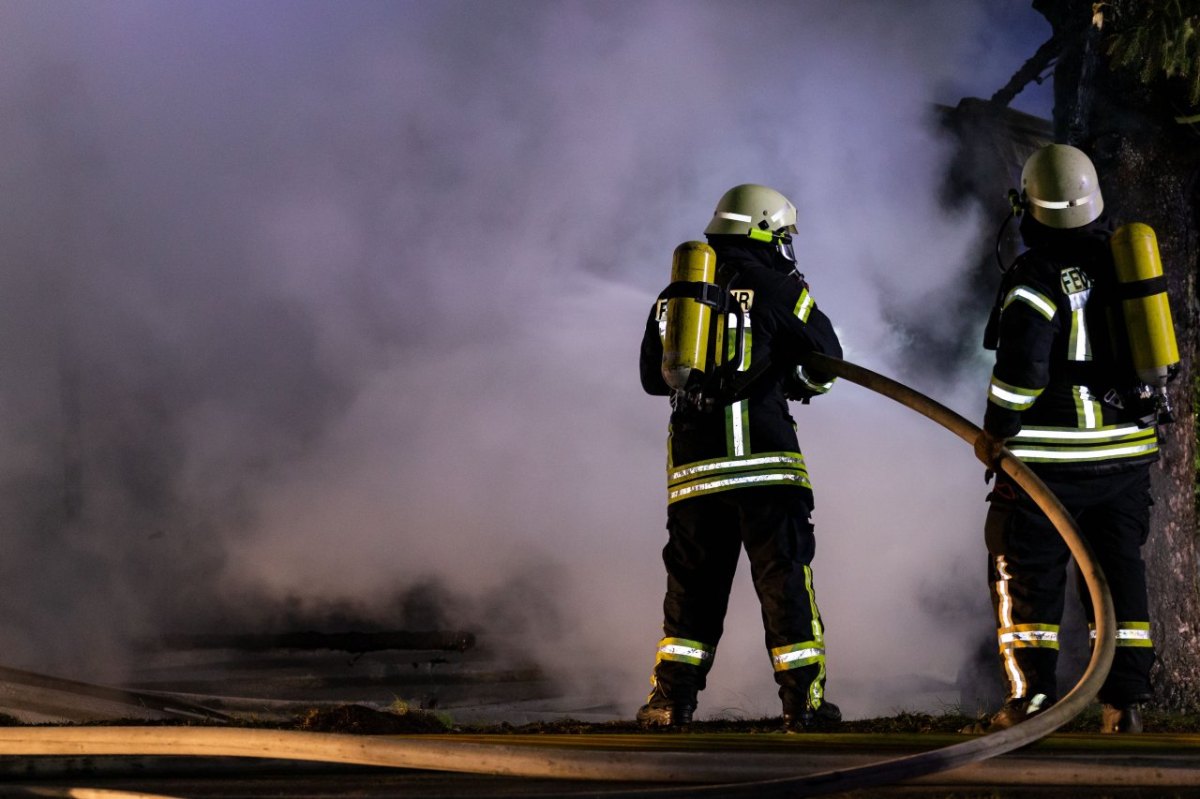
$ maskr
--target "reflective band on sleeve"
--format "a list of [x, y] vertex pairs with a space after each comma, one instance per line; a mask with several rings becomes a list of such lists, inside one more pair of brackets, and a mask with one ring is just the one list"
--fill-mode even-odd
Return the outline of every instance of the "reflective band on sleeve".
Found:
[[1030, 407], [1043, 392], [1045, 388], [1025, 388], [1017, 387], [1000, 380], [993, 375], [989, 388], [989, 398], [993, 403], [1012, 410], [1022, 411]]
[[784, 671], [801, 667], [824, 661], [825, 651], [824, 647], [820, 642], [810, 641], [772, 649], [770, 654], [775, 671]]
[[1002, 306], [1002, 310], [1007, 308], [1012, 302], [1020, 300], [1036, 310], [1048, 320], [1053, 318], [1057, 310], [1055, 303], [1043, 294], [1026, 286], [1018, 286], [1009, 292]]
[[657, 659], [684, 663], [699, 666], [712, 659], [715, 653], [714, 648], [701, 642], [678, 638], [664, 638], [659, 642]]
[[794, 315], [802, 321], [807, 322], [815, 301], [806, 287], [803, 289], [794, 309]]

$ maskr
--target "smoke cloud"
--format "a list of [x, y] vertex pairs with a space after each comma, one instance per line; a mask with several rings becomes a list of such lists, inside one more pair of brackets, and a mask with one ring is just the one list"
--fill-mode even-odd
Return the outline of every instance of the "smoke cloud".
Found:
[[[636, 354], [650, 300], [666, 282], [674, 245], [700, 236], [718, 196], [737, 182], [769, 183], [800, 206], [798, 252], [817, 299], [839, 328], [849, 359], [906, 381], [895, 366], [920, 357], [907, 330], [942, 331], [965, 292], [978, 220], [971, 208], [943, 210], [936, 197], [951, 144], [932, 122], [931, 103], [994, 92], [1045, 37], [1026, 2], [758, 2], [747, 4], [660, 2], [77, 2], [70, 5], [8, 0], [0, 15], [0, 502], [6, 547], [0, 570], [9, 600], [0, 628], [6, 663], [97, 679], [122, 667], [130, 639], [216, 624], [270, 624], [285, 607], [353, 604], [384, 623], [487, 625], [584, 691], [631, 713], [643, 696], [661, 620], [666, 404], [639, 391]], [[957, 702], [958, 670], [988, 619], [981, 530], [985, 485], [968, 449], [940, 429], [848, 383], [796, 413], [817, 496], [816, 588], [829, 633], [829, 694], [851, 717]], [[701, 715], [778, 713], [749, 574], [741, 575]], [[915, 385], [972, 419], [980, 415], [987, 364], [982, 356], [951, 371], [923, 370]], [[415, 616], [396, 611], [396, 597], [435, 584], [446, 607]]]

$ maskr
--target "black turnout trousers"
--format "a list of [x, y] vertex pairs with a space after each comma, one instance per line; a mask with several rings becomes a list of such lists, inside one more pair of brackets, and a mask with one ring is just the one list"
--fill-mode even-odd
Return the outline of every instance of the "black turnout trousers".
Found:
[[[1120, 706], [1151, 697], [1149, 674], [1155, 659], [1149, 636], [1146, 572], [1140, 549], [1148, 537], [1151, 500], [1148, 464], [1112, 473], [1064, 477], [1039, 475], [1072, 516], [1094, 553], [1112, 594], [1118, 628], [1118, 644], [1112, 668], [1099, 696], [1100, 701]], [[1050, 521], [1021, 489], [1001, 474], [991, 495], [986, 527], [992, 599], [1002, 630], [1005, 624], [1005, 602], [1014, 625], [1041, 625], [1057, 631], [1063, 612], [1069, 549]], [[1019, 646], [1009, 650], [1019, 674], [1009, 674], [1010, 696], [1042, 693], [1056, 700], [1055, 675], [1058, 650], [1055, 646]], [[1082, 579], [1079, 590], [1089, 624], [1094, 622], [1094, 613]], [[1025, 690], [1015, 690], [1016, 680], [1025, 680]]]
[[[664, 636], [704, 642], [715, 648], [722, 634], [730, 591], [741, 549], [745, 548], [760, 605], [767, 651], [799, 641], [821, 640], [823, 634], [812, 586], [811, 564], [815, 549], [814, 529], [811, 521], [811, 492], [791, 487], [755, 487], [706, 495], [668, 506], [668, 542], [662, 552], [667, 574], [667, 589], [664, 601]], [[687, 695], [704, 688], [707, 669], [666, 661], [656, 664], [656, 681], [670, 695]], [[775, 679], [780, 686], [806, 692], [812, 681], [824, 678], [823, 664], [775, 671]]]

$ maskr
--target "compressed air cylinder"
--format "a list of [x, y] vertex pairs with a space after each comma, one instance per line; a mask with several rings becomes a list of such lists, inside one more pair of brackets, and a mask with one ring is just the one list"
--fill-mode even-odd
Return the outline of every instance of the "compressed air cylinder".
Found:
[[1169, 368], [1180, 361], [1168, 299], [1167, 289], [1155, 234], [1152, 228], [1142, 223], [1129, 223], [1119, 228], [1109, 240], [1113, 253], [1125, 321], [1135, 368], [1140, 380], [1153, 387], [1164, 387], [1167, 383]]
[[[662, 372], [664, 380], [671, 389], [678, 391], [692, 391], [700, 386], [714, 366], [710, 361], [709, 345], [714, 309], [692, 295], [668, 298], [663, 349]], [[674, 251], [671, 276], [672, 284], [685, 283], [714, 283], [716, 272], [716, 253], [710, 246], [702, 242], [691, 241], [680, 244]]]

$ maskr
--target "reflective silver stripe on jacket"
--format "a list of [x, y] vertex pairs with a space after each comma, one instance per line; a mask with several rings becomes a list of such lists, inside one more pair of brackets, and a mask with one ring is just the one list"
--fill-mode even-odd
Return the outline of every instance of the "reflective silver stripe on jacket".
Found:
[[811, 488], [802, 453], [795, 452], [776, 452], [756, 454], [743, 457], [723, 458], [697, 462], [668, 469], [668, 504], [680, 500], [724, 490], [765, 485], [796, 485]]
[[1089, 462], [1098, 460], [1130, 458], [1158, 452], [1156, 427], [1140, 428], [1135, 425], [1112, 425], [1089, 429], [1025, 426], [1009, 443], [1009, 448], [1014, 455], [1028, 462]]
[[1012, 410], [1021, 411], [1029, 409], [1045, 389], [1023, 388], [1006, 383], [993, 375], [989, 387], [989, 400], [998, 405]]

